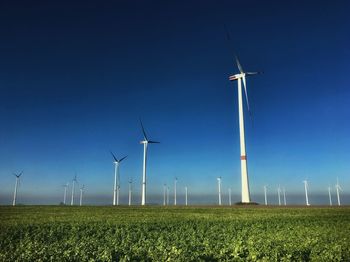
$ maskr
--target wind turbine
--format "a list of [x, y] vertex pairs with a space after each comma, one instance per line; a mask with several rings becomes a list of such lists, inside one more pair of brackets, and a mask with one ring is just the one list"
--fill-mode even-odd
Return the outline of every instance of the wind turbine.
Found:
[[185, 205], [188, 206], [188, 188], [186, 185], [185, 190]]
[[286, 196], [285, 187], [283, 187], [283, 194], [284, 202], [284, 206], [286, 206]]
[[75, 187], [75, 183], [77, 183], [77, 176], [76, 174], [72, 181], [72, 187], [71, 202], [71, 206], [75, 205], [74, 204], [74, 199]]
[[164, 184], [163, 187], [163, 206], [167, 205], [166, 204], [166, 195], [167, 191], [166, 184]]
[[303, 181], [304, 185], [305, 191], [306, 205], [309, 206], [310, 206], [308, 196], [308, 189], [309, 185], [308, 187], [308, 181], [306, 180]]
[[145, 131], [141, 119], [140, 121], [144, 138], [144, 140], [140, 141], [141, 142], [139, 143], [144, 145], [143, 165], [143, 169], [142, 186], [142, 196], [141, 205], [145, 205], [146, 203], [146, 170], [147, 154], [147, 150], [148, 144], [160, 143], [161, 142], [153, 141], [148, 139]]
[[131, 206], [132, 198], [132, 179], [130, 179], [129, 182], [129, 200], [128, 198], [129, 202], [128, 200], [128, 205]]
[[219, 205], [222, 205], [221, 198], [221, 177], [219, 177], [217, 178], [218, 184], [218, 195]]
[[342, 189], [339, 184], [338, 177], [337, 179], [337, 184], [335, 185], [337, 196], [338, 206], [340, 206], [341, 205], [340, 200], [340, 195], [339, 191], [342, 191]]
[[178, 181], [177, 177], [175, 177], [174, 186], [174, 203], [175, 207], [177, 204], [177, 181]]
[[167, 190], [167, 205], [169, 205], [169, 193], [170, 189], [168, 185]]
[[278, 201], [280, 207], [281, 205], [281, 193], [282, 191], [280, 185], [278, 187]]
[[330, 206], [332, 206], [332, 201], [331, 192], [331, 188], [329, 185], [328, 189], [329, 201]]
[[232, 204], [231, 193], [231, 188], [228, 189], [229, 197], [229, 206], [233, 205]]
[[248, 178], [247, 161], [247, 157], [245, 143], [244, 120], [243, 110], [242, 87], [242, 80], [243, 83], [246, 101], [249, 113], [250, 113], [249, 102], [247, 93], [246, 82], [246, 77], [254, 75], [259, 74], [259, 72], [245, 72], [242, 67], [236, 55], [236, 63], [240, 73], [230, 76], [229, 79], [231, 82], [237, 80], [238, 84], [238, 96], [239, 118], [240, 142], [241, 158], [240, 156], [241, 162], [241, 167], [242, 199], [242, 203], [251, 203], [250, 197], [249, 182]]
[[64, 189], [64, 193], [63, 204], [66, 205], [67, 192], [69, 185], [69, 183], [65, 183], [67, 184], [63, 185]]
[[120, 185], [120, 179], [119, 168], [119, 164], [128, 156], [125, 156], [122, 158], [118, 160], [115, 155], [111, 152], [111, 154], [114, 160], [115, 168], [114, 184], [113, 197], [113, 206], [118, 205], [119, 205], [119, 201]]
[[16, 204], [17, 196], [17, 189], [18, 187], [20, 182], [20, 178], [23, 173], [23, 170], [21, 173], [17, 174], [15, 173], [13, 174], [16, 178], [14, 193], [13, 202], [13, 206], [17, 205]]
[[264, 185], [264, 193], [265, 205], [268, 205], [267, 196], [267, 185]]
[[82, 187], [80, 189], [80, 206], [82, 206], [83, 194], [84, 188], [85, 188], [83, 184]]

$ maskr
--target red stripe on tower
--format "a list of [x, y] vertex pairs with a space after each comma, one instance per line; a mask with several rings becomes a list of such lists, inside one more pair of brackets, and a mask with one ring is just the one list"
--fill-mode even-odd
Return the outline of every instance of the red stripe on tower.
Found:
[[242, 155], [241, 158], [241, 160], [247, 160], [247, 156], [246, 155]]

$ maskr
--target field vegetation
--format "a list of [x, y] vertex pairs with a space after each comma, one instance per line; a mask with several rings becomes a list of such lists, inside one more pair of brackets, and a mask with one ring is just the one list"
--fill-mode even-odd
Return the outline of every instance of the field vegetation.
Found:
[[0, 210], [0, 261], [350, 261], [350, 207], [326, 208], [317, 207], [303, 208], [227, 207], [79, 207], [57, 206], [28, 206], [8, 207], [2, 206]]

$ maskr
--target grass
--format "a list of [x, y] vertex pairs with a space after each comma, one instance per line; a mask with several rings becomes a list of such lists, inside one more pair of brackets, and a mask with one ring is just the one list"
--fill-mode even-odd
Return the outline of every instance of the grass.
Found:
[[0, 261], [350, 261], [350, 207], [332, 208], [320, 207], [266, 208], [261, 206], [255, 207], [91, 207], [49, 206], [27, 206], [15, 207], [1, 206], [0, 211]]

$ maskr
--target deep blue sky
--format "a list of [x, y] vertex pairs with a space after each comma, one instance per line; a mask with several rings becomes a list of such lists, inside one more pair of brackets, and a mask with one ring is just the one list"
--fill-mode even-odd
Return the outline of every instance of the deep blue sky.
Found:
[[[160, 145], [151, 145], [149, 149], [148, 193], [155, 196], [161, 193], [163, 183], [172, 184], [175, 176], [179, 178], [179, 195], [187, 184], [192, 194], [205, 195], [210, 203], [215, 201], [216, 177], [222, 176], [224, 193], [230, 186], [237, 196], [240, 192], [240, 174], [237, 93], [236, 84], [228, 82], [228, 76], [238, 71], [233, 62], [232, 47], [238, 53], [243, 67], [249, 70], [261, 70], [265, 73], [248, 80], [248, 90], [253, 117], [251, 121], [246, 117], [246, 132], [249, 173], [252, 193], [258, 200], [264, 184], [270, 185], [270, 193], [275, 195], [277, 184], [285, 186], [289, 194], [302, 194], [304, 178], [310, 180], [310, 194], [326, 194], [328, 185], [334, 185], [338, 176], [346, 194], [350, 192], [349, 164], [350, 154], [350, 106], [349, 71], [350, 65], [349, 2], [305, 1], [147, 1], [43, 1], [31, 2], [1, 1], [0, 7], [0, 203], [8, 203], [13, 191], [14, 181], [13, 172], [24, 171], [18, 202], [58, 203], [63, 195], [62, 183], [70, 181], [76, 171], [80, 182], [85, 184], [90, 202], [109, 203], [112, 197], [113, 165], [109, 150], [113, 150], [117, 156], [129, 155], [121, 167], [122, 195], [127, 193], [127, 180], [132, 176], [135, 194], [139, 194], [141, 186], [142, 147], [139, 143], [142, 136], [138, 118], [142, 117], [147, 133], [152, 139], [161, 141]], [[224, 24], [231, 30], [231, 41], [227, 42]]]

